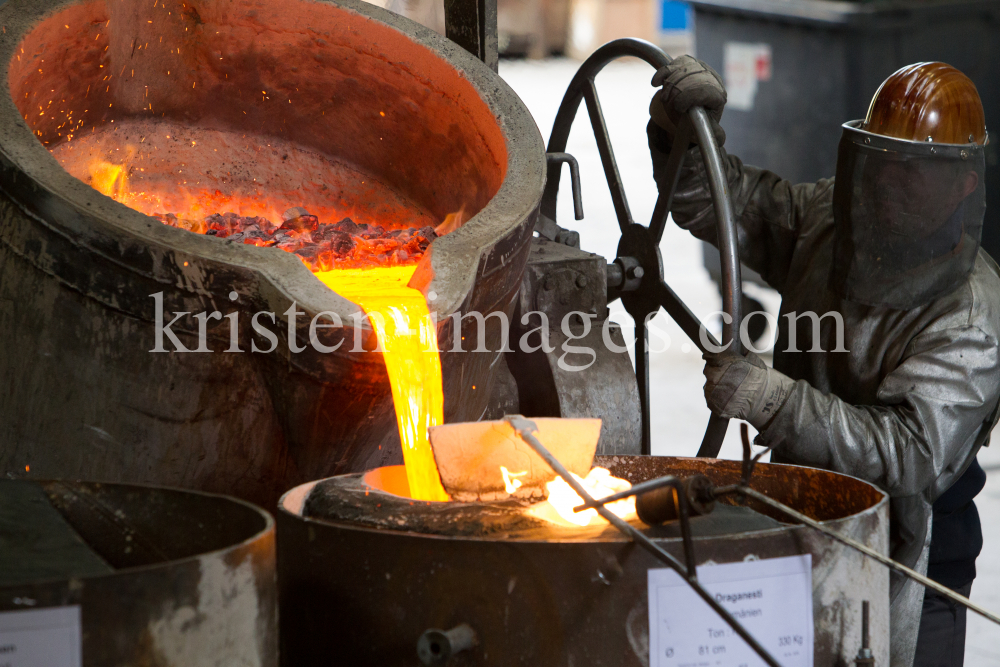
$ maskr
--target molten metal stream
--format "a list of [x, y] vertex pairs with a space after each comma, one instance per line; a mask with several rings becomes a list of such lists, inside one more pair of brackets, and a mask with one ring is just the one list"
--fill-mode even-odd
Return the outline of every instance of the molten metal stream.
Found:
[[[442, 486], [428, 438], [428, 428], [443, 423], [443, 400], [442, 377], [435, 328], [422, 293], [406, 286], [417, 267], [413, 266], [378, 266], [360, 269], [341, 269], [313, 272], [323, 283], [342, 296], [361, 305], [367, 313], [382, 348], [393, 397], [411, 497], [418, 500], [447, 501], [451, 498]], [[143, 201], [132, 192], [127, 179], [129, 162], [136, 151], [129, 145], [125, 165], [120, 165], [93, 159], [88, 164], [91, 187], [137, 210], [143, 210]], [[198, 217], [195, 213], [203, 210], [218, 211], [234, 205], [245, 215], [247, 206], [254, 203], [244, 198], [216, 203], [205, 191], [200, 196], [188, 198], [191, 205], [179, 212], [185, 217]], [[449, 218], [446, 222], [461, 224], [461, 212]]]
[[446, 501], [450, 499], [441, 482], [428, 438], [428, 428], [443, 423], [443, 397], [441, 368], [435, 327], [422, 293], [407, 286], [416, 266], [395, 266], [358, 269], [335, 270], [314, 273], [320, 280], [338, 294], [362, 306], [368, 315], [382, 348], [393, 397], [411, 497], [419, 500]]
[[[416, 268], [413, 264], [408, 266], [375, 266], [358, 269], [313, 270], [317, 278], [338, 294], [360, 305], [367, 313], [381, 346], [393, 396], [410, 497], [417, 500], [446, 501], [451, 499], [443, 487], [429, 441], [428, 428], [444, 423], [442, 378], [435, 327], [422, 293], [407, 286]], [[561, 479], [557, 477], [547, 485], [548, 500], [528, 511], [547, 521], [568, 526], [584, 526], [604, 521], [593, 509], [575, 514], [573, 508], [584, 501]], [[141, 211], [142, 203], [131, 190], [127, 179], [129, 162], [134, 156], [134, 149], [129, 147], [124, 165], [97, 160], [89, 161], [90, 184], [102, 193]], [[582, 482], [594, 497], [600, 498], [629, 487], [628, 482], [611, 477], [607, 470], [595, 467]], [[196, 217], [205, 210], [220, 210], [235, 203], [242, 214], [252, 202], [242, 198], [233, 201], [215, 202], [203, 192], [201, 197], [190, 197], [191, 205], [181, 212], [183, 218]], [[627, 519], [635, 517], [635, 502], [632, 498], [608, 505], [608, 509]], [[502, 466], [500, 470], [507, 492], [513, 495], [522, 484], [517, 478], [527, 472], [511, 472]], [[444, 233], [461, 224], [464, 212], [459, 212], [446, 219]]]

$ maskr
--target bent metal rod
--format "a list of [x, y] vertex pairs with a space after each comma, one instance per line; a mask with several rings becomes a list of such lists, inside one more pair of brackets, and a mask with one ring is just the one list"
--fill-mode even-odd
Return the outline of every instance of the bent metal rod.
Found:
[[[691, 538], [689, 528], [685, 528], [687, 518], [683, 493], [677, 493], [677, 499], [680, 506], [686, 554], [690, 554], [687, 567], [627, 522], [612, 513], [601, 504], [593, 505], [599, 514], [613, 526], [678, 573], [689, 585], [770, 667], [781, 667], [765, 648], [698, 583], [694, 563]], [[579, 482], [542, 444], [534, 434], [537, 430], [536, 423], [519, 415], [509, 415], [504, 418], [525, 442], [532, 447], [561, 478], [587, 503], [595, 502]]]
[[[709, 492], [716, 498], [726, 495], [735, 494], [756, 500], [837, 541], [858, 551], [924, 586], [960, 604], [996, 624], [1000, 625], [1000, 617], [979, 606], [967, 598], [900, 563], [851, 538], [842, 535], [800, 512], [751, 488], [749, 484], [753, 466], [766, 451], [750, 459], [750, 443], [746, 424], [740, 424], [744, 455], [743, 466], [743, 477], [739, 484], [716, 487]], [[676, 484], [678, 480], [670, 475], [638, 484], [627, 490], [597, 500], [581, 495], [585, 502], [573, 509], [578, 512], [590, 508], [601, 510], [604, 504], [614, 502], [633, 495], [640, 495], [665, 486]]]
[[716, 497], [729, 493], [733, 493], [751, 498], [769, 506], [822, 533], [862, 553], [917, 582], [962, 605], [1000, 626], [1000, 617], [980, 607], [967, 598], [890, 558], [883, 555], [863, 544], [840, 534], [805, 515], [743, 484], [731, 487], [723, 487], [717, 490]]

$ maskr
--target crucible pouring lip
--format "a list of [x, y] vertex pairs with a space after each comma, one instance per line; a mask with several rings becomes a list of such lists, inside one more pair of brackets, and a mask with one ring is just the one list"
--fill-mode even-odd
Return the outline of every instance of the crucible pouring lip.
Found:
[[[197, 295], [205, 274], [221, 264], [248, 277], [250, 295], [269, 311], [283, 312], [294, 299], [309, 315], [331, 310], [347, 320], [361, 308], [324, 287], [299, 260], [284, 252], [228, 244], [165, 225], [103, 195], [66, 173], [32, 133], [10, 95], [0, 95], [0, 189], [27, 214], [41, 221], [57, 234], [68, 237], [80, 248], [133, 275], [140, 282], [179, 287]], [[517, 232], [536, 213], [545, 180], [544, 142], [526, 108], [504, 81], [482, 62], [442, 36], [403, 17], [359, 0], [319, 0], [307, 4], [328, 7], [330, 21], [353, 22], [364, 32], [357, 39], [379, 38], [381, 47], [406, 49], [390, 61], [410, 76], [421, 77], [420, 65], [439, 61], [448, 65], [454, 78], [440, 83], [459, 98], [462, 92], [473, 94], [465, 107], [496, 123], [506, 150], [506, 164], [499, 164], [503, 177], [495, 194], [462, 228], [436, 241], [419, 265], [412, 284], [425, 292], [437, 292], [431, 307], [444, 317], [456, 311], [470, 298], [484, 252]], [[0, 21], [6, 28], [0, 39], [0, 60], [11, 65], [24, 38], [53, 14], [83, 4], [75, 0], [12, 0], [0, 8]], [[152, 307], [135, 306], [126, 298], [95, 294], [85, 277], [67, 271], [60, 278], [82, 293], [146, 321]], [[4, 66], [1, 74], [7, 91], [11, 90], [10, 69]], [[361, 41], [353, 43], [356, 53], [371, 56]], [[144, 250], [137, 259], [135, 249]]]
[[[862, 517], [876, 517], [888, 502], [888, 496], [872, 484], [851, 476], [808, 467], [773, 463], [757, 463], [751, 487], [795, 508], [813, 518], [834, 527]], [[308, 524], [327, 525], [340, 529], [378, 534], [392, 534], [432, 539], [484, 542], [508, 541], [520, 544], [602, 542], [606, 543], [629, 542], [628, 538], [610, 527], [575, 529], [552, 525], [551, 536], [541, 537], [450, 535], [395, 528], [390, 524], [375, 526], [344, 519], [303, 515], [306, 500], [317, 484], [338, 480], [362, 479], [368, 472], [313, 481], [293, 488], [284, 494], [278, 504], [278, 511]], [[741, 462], [717, 459], [649, 456], [618, 456], [598, 456], [593, 464], [608, 467], [614, 475], [636, 483], [666, 474], [689, 475], [698, 472], [706, 475], [719, 486], [738, 482]], [[377, 504], [388, 505], [386, 514], [391, 516], [394, 506], [401, 509], [414, 503], [441, 508], [447, 506], [475, 508], [479, 503], [417, 501], [370, 487], [372, 509]], [[751, 502], [745, 505], [782, 522], [783, 526], [731, 533], [733, 537], [774, 535], [791, 530], [810, 530], [804, 526], [787, 522], [787, 518], [776, 514], [765, 506]], [[679, 537], [658, 537], [657, 541], [681, 541]], [[715, 540], [719, 535], [708, 535], [694, 540]], [[733, 495], [719, 500], [736, 504]]]

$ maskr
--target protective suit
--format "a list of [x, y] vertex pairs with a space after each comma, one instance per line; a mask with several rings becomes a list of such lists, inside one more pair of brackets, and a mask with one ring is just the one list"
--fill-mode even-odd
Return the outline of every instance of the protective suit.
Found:
[[[795, 185], [725, 154], [723, 159], [738, 225], [740, 259], [783, 295], [772, 370], [756, 359], [710, 358], [706, 367], [708, 402], [716, 413], [747, 419], [759, 429], [758, 443], [773, 448], [773, 459], [832, 470], [870, 481], [891, 495], [890, 557], [926, 573], [931, 533], [932, 503], [967, 470], [995, 424], [1000, 396], [1000, 269], [978, 246], [983, 213], [982, 145], [987, 137], [964, 137], [961, 145], [921, 138], [922, 143], [871, 132], [880, 117], [874, 103], [868, 119], [845, 124], [836, 180]], [[699, 238], [717, 245], [714, 211], [703, 161], [697, 147], [689, 149], [672, 204], [673, 220]], [[924, 588], [894, 575], [891, 587], [892, 667], [909, 667], [913, 662]], [[673, 134], [657, 106], [668, 105], [662, 90], [654, 101], [648, 132], [656, 182], [661, 185]]]

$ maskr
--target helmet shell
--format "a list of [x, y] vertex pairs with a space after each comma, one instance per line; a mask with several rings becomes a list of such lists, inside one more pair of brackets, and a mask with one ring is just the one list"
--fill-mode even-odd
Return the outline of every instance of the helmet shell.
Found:
[[879, 88], [872, 100], [862, 129], [873, 134], [912, 141], [952, 144], [986, 144], [988, 139], [982, 102], [974, 83], [964, 74], [952, 66], [939, 62], [924, 62], [905, 66], [888, 77]]

